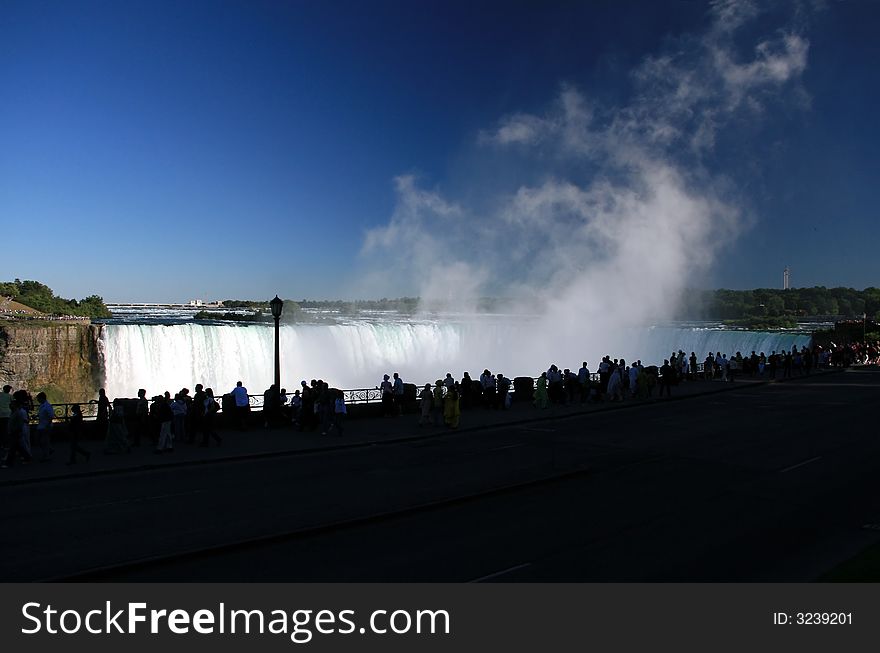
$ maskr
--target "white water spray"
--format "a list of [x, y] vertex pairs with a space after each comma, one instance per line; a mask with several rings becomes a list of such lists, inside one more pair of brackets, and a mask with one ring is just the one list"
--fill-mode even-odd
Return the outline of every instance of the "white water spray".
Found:
[[[612, 342], [600, 343], [587, 338], [556, 340], [546, 330], [541, 319], [464, 321], [460, 322], [407, 322], [287, 326], [281, 328], [282, 383], [292, 392], [302, 380], [320, 378], [337, 387], [349, 389], [377, 386], [384, 373], [399, 372], [406, 382], [430, 383], [450, 372], [457, 380], [467, 370], [475, 379], [485, 367], [509, 377], [521, 375], [536, 376], [553, 362], [563, 367], [578, 368], [585, 359], [594, 371], [602, 355], [639, 359], [645, 364], [658, 364], [674, 350], [695, 351], [701, 361], [709, 351], [730, 354], [780, 350], [809, 343], [808, 335], [666, 327], [621, 330]], [[191, 323], [171, 326], [149, 325], [107, 325], [102, 333], [108, 396], [134, 396], [140, 387], [152, 395], [201, 383], [219, 393], [229, 392], [240, 379], [252, 393], [262, 392], [273, 382], [274, 336], [272, 327], [259, 325], [237, 326], [211, 326]]]

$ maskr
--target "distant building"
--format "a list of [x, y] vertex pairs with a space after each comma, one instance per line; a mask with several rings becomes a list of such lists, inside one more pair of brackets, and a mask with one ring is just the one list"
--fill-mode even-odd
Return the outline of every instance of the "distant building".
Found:
[[783, 290], [789, 290], [791, 287], [791, 272], [788, 266], [785, 266], [783, 273]]

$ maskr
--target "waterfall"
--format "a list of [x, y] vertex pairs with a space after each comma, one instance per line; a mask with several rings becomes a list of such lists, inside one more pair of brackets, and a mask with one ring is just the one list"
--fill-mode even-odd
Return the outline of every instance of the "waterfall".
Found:
[[[644, 364], [659, 364], [675, 350], [694, 351], [701, 362], [709, 351], [729, 354], [778, 351], [809, 344], [809, 335], [785, 332], [758, 332], [676, 326], [635, 329], [626, 327], [613, 334], [592, 334], [587, 326], [548, 324], [536, 317], [450, 322], [431, 321], [353, 321], [341, 324], [281, 326], [282, 385], [293, 391], [301, 380], [320, 378], [339, 388], [377, 387], [384, 373], [399, 372], [406, 382], [424, 383], [444, 377], [450, 371], [456, 379], [467, 369], [475, 379], [485, 367], [509, 377], [538, 374], [552, 363], [575, 369], [585, 360], [594, 371], [603, 354], [630, 360], [641, 359]], [[260, 393], [272, 383], [274, 354], [273, 327], [264, 325], [212, 325], [188, 323], [171, 325], [141, 324], [107, 324], [101, 332], [106, 388], [110, 397], [134, 396], [140, 387], [152, 395], [202, 383], [220, 393], [229, 392], [240, 379], [251, 393]]]

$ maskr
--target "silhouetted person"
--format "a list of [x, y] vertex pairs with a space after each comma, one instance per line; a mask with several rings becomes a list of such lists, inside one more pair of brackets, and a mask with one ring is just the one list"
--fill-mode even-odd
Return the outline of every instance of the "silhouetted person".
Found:
[[459, 394], [458, 383], [453, 388], [448, 390], [444, 399], [444, 418], [446, 426], [453, 429], [459, 428], [460, 414]]
[[291, 421], [296, 428], [301, 428], [301, 418], [302, 404], [303, 406], [301, 391], [296, 390], [290, 401], [290, 409]]
[[173, 422], [172, 429], [174, 441], [182, 442], [186, 439], [186, 428], [187, 406], [184, 397], [179, 393], [175, 395], [174, 401], [170, 405], [173, 415]]
[[347, 413], [347, 408], [345, 402], [343, 391], [337, 389], [334, 405], [334, 413], [333, 426], [336, 430], [338, 436], [342, 436], [343, 434], [345, 420]]
[[195, 385], [195, 391], [191, 402], [188, 406], [188, 416], [189, 420], [188, 429], [188, 436], [191, 443], [195, 442], [200, 432], [203, 432], [204, 427], [203, 422], [205, 407], [206, 394], [203, 390], [203, 385], [199, 383]]
[[280, 414], [280, 395], [276, 386], [273, 384], [264, 392], [263, 399], [263, 410], [264, 428], [268, 428], [276, 423]]
[[159, 454], [166, 452], [173, 452], [172, 422], [174, 416], [170, 406], [170, 396], [166, 390], [165, 397], [160, 396], [154, 397], [154, 405], [156, 413], [156, 418], [159, 424], [159, 433], [155, 452]]
[[318, 413], [322, 435], [328, 434], [333, 422], [335, 395], [330, 389], [328, 385], [321, 380], [317, 381], [317, 392], [316, 409]]
[[461, 391], [461, 405], [464, 410], [470, 408], [473, 398], [473, 388], [474, 384], [468, 372], [464, 372], [460, 385]]
[[427, 383], [419, 395], [420, 405], [420, 415], [419, 426], [431, 423], [431, 410], [433, 401], [431, 388], [430, 384]]
[[149, 427], [149, 403], [146, 397], [146, 389], [138, 389], [138, 396], [135, 408], [135, 415], [133, 443], [134, 446], [139, 446], [141, 442], [142, 437], [148, 435]]
[[72, 414], [68, 423], [68, 431], [70, 450], [70, 455], [67, 464], [70, 465], [77, 463], [77, 454], [84, 456], [87, 463], [90, 459], [90, 452], [79, 445], [83, 432], [83, 417], [81, 408], [78, 404], [74, 404], [71, 409]]
[[302, 391], [300, 417], [300, 430], [310, 430], [314, 428], [315, 420], [315, 392], [304, 379], [301, 383]]
[[589, 397], [590, 391], [590, 372], [588, 366], [588, 364], [585, 360], [582, 364], [582, 368], [579, 369], [577, 377], [580, 390], [580, 402], [582, 403], [586, 402]]
[[665, 359], [663, 364], [660, 369], [659, 390], [659, 395], [662, 399], [665, 390], [667, 397], [671, 397], [672, 376], [673, 372], [668, 360]]
[[[404, 394], [404, 385], [402, 380], [396, 371], [393, 375], [394, 379], [393, 384], [394, 414], [398, 416], [402, 414]], [[447, 375], [449, 378], [451, 381], [451, 375]]]
[[247, 389], [243, 385], [241, 381], [238, 381], [236, 386], [232, 391], [233, 398], [235, 403], [236, 419], [239, 429], [243, 431], [247, 429], [246, 424], [246, 420], [249, 409], [249, 401]]
[[439, 378], [435, 383], [433, 394], [432, 409], [434, 420], [434, 426], [440, 426], [443, 424], [444, 414], [444, 404], [443, 383]]
[[216, 413], [220, 411], [220, 406], [214, 397], [212, 388], [208, 388], [203, 392], [202, 407], [201, 430], [203, 435], [201, 445], [203, 447], [209, 446], [210, 439], [214, 439], [218, 445], [222, 444], [222, 439], [216, 431], [214, 425]]
[[95, 425], [96, 435], [101, 438], [106, 438], [109, 422], [109, 418], [110, 402], [106, 395], [105, 389], [101, 388], [99, 391], [99, 396], [97, 402], [97, 413]]
[[536, 408], [545, 409], [549, 407], [548, 385], [547, 374], [546, 372], [542, 372], [541, 376], [537, 379], [536, 388], [534, 395], [534, 404]]
[[394, 409], [394, 390], [393, 385], [389, 379], [389, 377], [386, 373], [380, 386], [381, 391], [382, 411], [383, 416], [392, 416]]
[[487, 408], [491, 408], [495, 406], [496, 398], [496, 377], [487, 368], [481, 376], [481, 383], [483, 390], [484, 403]]
[[8, 448], [8, 424], [11, 413], [11, 408], [13, 399], [11, 394], [12, 386], [6, 384], [0, 393], [0, 442], [4, 448]]
[[30, 463], [32, 459], [30, 448], [28, 408], [30, 401], [26, 391], [18, 389], [12, 396], [10, 407], [10, 415], [8, 424], [9, 448], [3, 468], [14, 466], [17, 456], [21, 457], [24, 463]]
[[126, 453], [130, 453], [130, 447], [121, 400], [117, 398], [114, 400], [109, 420], [107, 436], [105, 440], [104, 454]]
[[40, 462], [47, 462], [50, 458], [53, 452], [51, 445], [51, 433], [54, 417], [54, 409], [44, 392], [39, 392], [36, 398], [39, 405], [38, 409], [37, 442], [40, 448]]
[[496, 377], [497, 391], [497, 407], [501, 410], [506, 410], [508, 407], [508, 401], [510, 386], [510, 380], [504, 377], [502, 373], [498, 373]]

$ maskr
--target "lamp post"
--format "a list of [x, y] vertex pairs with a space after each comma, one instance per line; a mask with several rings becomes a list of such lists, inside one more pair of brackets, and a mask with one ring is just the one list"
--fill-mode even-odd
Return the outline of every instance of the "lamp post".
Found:
[[274, 370], [274, 380], [276, 392], [280, 392], [280, 329], [279, 324], [284, 302], [276, 295], [273, 300], [269, 302], [275, 325], [275, 347]]

